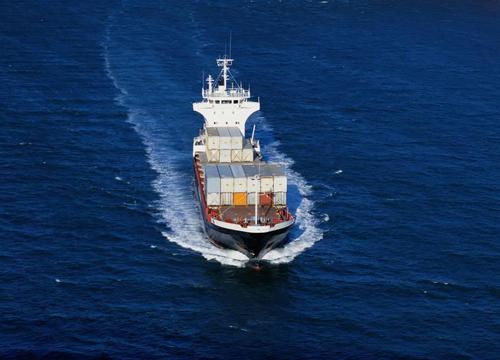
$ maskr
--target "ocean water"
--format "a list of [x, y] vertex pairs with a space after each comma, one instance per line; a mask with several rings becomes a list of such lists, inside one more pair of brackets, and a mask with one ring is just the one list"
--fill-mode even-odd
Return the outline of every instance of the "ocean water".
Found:
[[[500, 357], [500, 9], [499, 1], [255, 1], [233, 2], [115, 1], [103, 2], [2, 2], [0, 15], [0, 358], [160, 358], [407, 359], [494, 359]], [[194, 198], [190, 146], [203, 120], [190, 107], [200, 96], [203, 73], [216, 72], [215, 58], [226, 53], [230, 31], [235, 75], [261, 99], [262, 111], [253, 116], [248, 126], [255, 124], [268, 159], [285, 164], [290, 180], [290, 203], [298, 219], [287, 246], [267, 254], [268, 265], [260, 273], [245, 267], [246, 257], [236, 252], [214, 248], [205, 237]]]

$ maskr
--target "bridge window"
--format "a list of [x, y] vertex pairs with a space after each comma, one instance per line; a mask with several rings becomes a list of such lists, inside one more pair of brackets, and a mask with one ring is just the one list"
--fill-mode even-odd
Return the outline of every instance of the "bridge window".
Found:
[[236, 104], [240, 101], [237, 100], [234, 100], [233, 103]]
[[221, 103], [224, 104], [230, 104], [231, 102], [231, 100], [222, 100]]
[[215, 100], [215, 103], [218, 104], [221, 102], [219, 100]]

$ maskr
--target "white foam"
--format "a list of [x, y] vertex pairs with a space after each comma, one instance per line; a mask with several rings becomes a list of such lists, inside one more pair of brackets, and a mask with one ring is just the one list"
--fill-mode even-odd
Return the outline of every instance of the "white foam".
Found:
[[248, 329], [240, 327], [233, 325], [229, 325], [229, 328], [239, 330], [244, 332], [248, 332]]
[[157, 139], [158, 134], [164, 133], [154, 116], [150, 116], [144, 109], [139, 109], [134, 107], [126, 89], [114, 75], [110, 61], [109, 48], [110, 39], [108, 34], [103, 45], [103, 56], [106, 73], [120, 94], [114, 100], [120, 105], [129, 109], [128, 121], [133, 124], [135, 129], [141, 136], [147, 152], [149, 165], [159, 174], [152, 184], [161, 199], [156, 204], [159, 213], [159, 221], [167, 225], [168, 231], [161, 232], [166, 239], [188, 249], [198, 252], [207, 260], [215, 260], [223, 264], [232, 266], [243, 267], [248, 259], [245, 255], [233, 250], [220, 249], [211, 244], [201, 228], [202, 224], [194, 198], [192, 184], [178, 168], [176, 162], [183, 159], [185, 154], [180, 154], [173, 147], [165, 148], [166, 144], [171, 144], [175, 143], [174, 139]]
[[339, 174], [343, 173], [343, 170], [340, 169], [336, 171], [335, 170], [334, 174]]
[[124, 180], [120, 177], [118, 176], [117, 176], [116, 175], [115, 180], [120, 181]]
[[[323, 238], [323, 233], [318, 226], [318, 221], [311, 212], [315, 203], [309, 197], [311, 194], [311, 187], [305, 180], [302, 175], [292, 169], [293, 160], [278, 150], [279, 142], [275, 141], [263, 149], [270, 161], [280, 163], [284, 165], [286, 169], [288, 181], [290, 185], [295, 185], [299, 192], [302, 198], [295, 212], [296, 220], [296, 225], [302, 232], [294, 236], [293, 228], [289, 236], [292, 237], [290, 241], [285, 247], [273, 249], [262, 258], [276, 264], [291, 262], [297, 256]], [[260, 121], [265, 124], [264, 128], [268, 131], [273, 129], [265, 119], [261, 117]]]

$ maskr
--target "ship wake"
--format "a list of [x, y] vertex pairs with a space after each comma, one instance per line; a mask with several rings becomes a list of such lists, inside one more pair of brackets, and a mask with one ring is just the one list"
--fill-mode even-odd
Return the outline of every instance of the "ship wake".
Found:
[[[215, 247], [208, 239], [203, 230], [201, 217], [195, 198], [191, 162], [190, 140], [184, 147], [179, 145], [179, 137], [189, 137], [193, 126], [179, 127], [179, 119], [187, 116], [179, 110], [162, 106], [165, 101], [165, 96], [174, 84], [169, 83], [159, 69], [153, 74], [143, 74], [154, 80], [155, 84], [144, 84], [144, 77], [135, 80], [131, 74], [137, 69], [151, 69], [136, 63], [128, 63], [129, 59], [139, 60], [145, 53], [137, 53], [111, 41], [108, 27], [106, 38], [102, 45], [105, 70], [110, 80], [119, 92], [115, 99], [118, 104], [128, 109], [128, 120], [141, 137], [146, 149], [148, 162], [157, 175], [152, 185], [159, 197], [155, 205], [156, 213], [159, 222], [164, 224], [163, 236], [170, 241], [182, 247], [200, 253], [206, 260], [214, 260], [225, 265], [245, 267], [249, 259], [243, 254], [236, 251]], [[263, 149], [268, 159], [286, 165], [292, 198], [294, 189], [297, 194], [296, 199], [297, 206], [291, 207], [297, 217], [297, 224], [290, 233], [291, 242], [283, 248], [272, 250], [263, 258], [269, 262], [277, 264], [290, 262], [298, 255], [323, 237], [317, 221], [311, 212], [315, 203], [309, 198], [310, 188], [303, 177], [291, 168], [293, 161], [278, 150], [279, 143], [272, 141], [272, 129], [268, 126], [261, 131], [269, 141], [263, 139], [263, 143], [272, 143]], [[181, 103], [186, 99], [192, 98], [193, 94], [176, 91], [177, 98], [172, 103]], [[142, 102], [143, 94], [149, 91], [151, 86], [159, 93], [157, 99], [150, 96]], [[152, 58], [142, 59], [151, 65]], [[260, 123], [265, 124], [266, 120], [261, 118]], [[151, 106], [154, 101], [157, 106]]]
[[285, 166], [288, 180], [289, 187], [288, 191], [289, 207], [296, 217], [296, 224], [289, 234], [290, 242], [283, 247], [274, 249], [265, 255], [262, 259], [274, 264], [288, 263], [292, 261], [300, 254], [312, 246], [323, 238], [323, 233], [319, 225], [319, 221], [313, 214], [314, 202], [311, 198], [311, 187], [300, 173], [291, 168], [295, 161], [279, 150], [280, 142], [272, 139], [274, 130], [264, 117], [259, 117], [257, 120], [263, 128], [263, 132], [264, 142], [269, 141], [269, 145], [263, 147], [263, 152], [267, 159], [274, 163], [279, 163]]

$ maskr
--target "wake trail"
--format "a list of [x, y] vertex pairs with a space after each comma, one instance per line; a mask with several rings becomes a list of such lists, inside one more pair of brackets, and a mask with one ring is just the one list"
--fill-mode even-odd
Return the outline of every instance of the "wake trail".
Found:
[[[151, 185], [160, 198], [156, 205], [159, 215], [159, 222], [164, 223], [168, 228], [161, 234], [170, 241], [188, 249], [198, 252], [207, 260], [215, 260], [225, 265], [243, 267], [248, 259], [245, 255], [236, 251], [217, 248], [210, 243], [201, 226], [201, 219], [194, 198], [192, 182], [186, 181], [187, 177], [180, 169], [178, 165], [184, 161], [190, 161], [190, 153], [185, 154], [176, 149], [171, 145], [176, 143], [175, 135], [170, 137], [164, 124], [155, 119], [157, 115], [151, 114], [143, 107], [136, 104], [132, 89], [127, 89], [127, 84], [120, 81], [118, 76], [116, 76], [111, 63], [112, 56], [110, 46], [109, 28], [102, 45], [105, 71], [108, 77], [119, 92], [114, 101], [128, 110], [127, 120], [141, 137], [147, 153], [147, 160], [151, 167], [158, 175]], [[118, 60], [123, 60], [122, 56], [117, 56]]]
[[[263, 147], [263, 153], [272, 162], [280, 163], [285, 167], [289, 185], [289, 189], [288, 198], [299, 196], [298, 206], [289, 204], [290, 209], [295, 212], [296, 220], [296, 224], [289, 234], [290, 242], [283, 247], [274, 249], [265, 255], [263, 259], [275, 264], [287, 263], [292, 261], [300, 254], [312, 246], [323, 238], [323, 232], [319, 226], [320, 221], [311, 213], [314, 207], [314, 201], [310, 199], [311, 193], [311, 187], [307, 182], [303, 176], [292, 168], [295, 161], [279, 150], [280, 141], [273, 141]], [[266, 137], [272, 138], [274, 131], [272, 127], [264, 117], [259, 117], [258, 120], [262, 126]]]
[[[168, 240], [182, 247], [198, 252], [207, 260], [214, 260], [225, 265], [244, 267], [249, 258], [239, 252], [215, 247], [208, 239], [203, 230], [201, 216], [194, 195], [194, 183], [191, 176], [186, 171], [191, 163], [190, 150], [185, 151], [176, 147], [180, 130], [169, 124], [179, 123], [179, 117], [186, 114], [176, 114], [174, 109], [165, 106], [159, 111], [157, 107], [151, 108], [151, 98], [141, 103], [140, 99], [145, 86], [144, 81], [140, 77], [136, 83], [131, 78], [130, 74], [140, 67], [128, 63], [126, 59], [137, 54], [130, 54], [114, 45], [110, 35], [111, 22], [102, 43], [105, 72], [119, 93], [115, 98], [116, 103], [127, 109], [128, 115], [127, 121], [132, 124], [136, 132], [140, 135], [146, 150], [148, 164], [158, 174], [152, 185], [159, 198], [155, 205], [158, 212], [158, 221], [166, 225], [166, 230], [161, 233]], [[322, 232], [318, 227], [318, 222], [311, 213], [315, 203], [307, 197], [310, 195], [310, 187], [302, 176], [291, 168], [293, 161], [278, 150], [279, 142], [273, 142], [263, 149], [269, 160], [281, 163], [286, 166], [289, 183], [297, 188], [301, 199], [296, 211], [297, 224], [290, 234], [291, 242], [283, 248], [270, 251], [263, 259], [276, 264], [290, 262], [298, 255], [322, 238]], [[164, 89], [166, 93], [178, 84], [169, 84], [167, 80], [156, 73], [151, 78], [159, 78], [157, 88]], [[272, 139], [272, 129], [262, 117], [261, 122], [264, 126], [263, 132], [268, 138]], [[190, 99], [193, 95], [176, 89], [175, 94], [181, 99]], [[160, 95], [158, 101], [166, 101]]]

